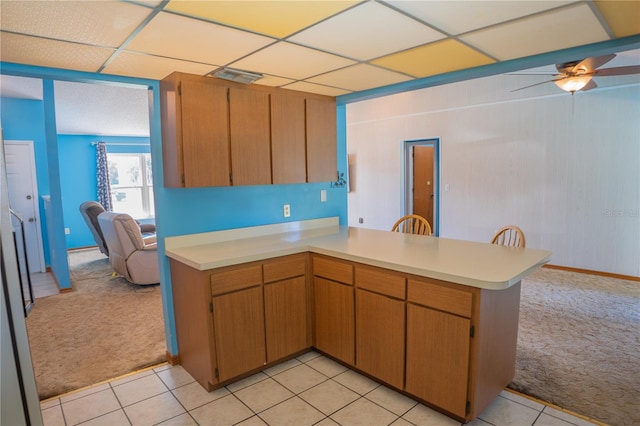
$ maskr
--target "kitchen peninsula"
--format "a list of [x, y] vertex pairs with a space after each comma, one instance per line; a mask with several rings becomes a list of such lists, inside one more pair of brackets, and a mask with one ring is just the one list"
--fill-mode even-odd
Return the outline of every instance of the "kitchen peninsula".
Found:
[[511, 248], [482, 243], [338, 226], [337, 217], [166, 238], [166, 253], [170, 260], [173, 296], [180, 364], [206, 389], [212, 390], [314, 348], [326, 355], [458, 419], [474, 420], [514, 377], [521, 279], [548, 261], [551, 253], [543, 250]]

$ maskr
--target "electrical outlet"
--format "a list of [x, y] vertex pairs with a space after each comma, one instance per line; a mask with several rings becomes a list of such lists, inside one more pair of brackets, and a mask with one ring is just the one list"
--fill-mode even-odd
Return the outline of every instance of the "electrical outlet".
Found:
[[321, 202], [326, 202], [327, 200], [327, 194], [325, 189], [321, 190], [321, 195], [320, 193], [321, 197], [319, 198], [321, 198]]
[[290, 210], [290, 206], [289, 204], [285, 204], [284, 206], [283, 204], [283, 214], [285, 218], [288, 217], [290, 217], [291, 213]]
[[70, 234], [70, 229], [68, 228], [64, 228], [65, 234], [68, 235]]

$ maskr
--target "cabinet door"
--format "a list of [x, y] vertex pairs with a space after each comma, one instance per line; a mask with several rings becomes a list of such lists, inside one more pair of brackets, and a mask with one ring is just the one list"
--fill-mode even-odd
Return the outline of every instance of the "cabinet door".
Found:
[[264, 315], [262, 289], [260, 286], [220, 296], [213, 297], [213, 316], [216, 350], [218, 365], [219, 380], [224, 381], [263, 366], [266, 362], [264, 324]]
[[265, 92], [242, 89], [230, 88], [229, 102], [230, 114], [231, 167], [232, 173], [232, 182], [233, 186], [271, 184], [271, 158], [270, 137], [269, 94]]
[[184, 187], [225, 186], [230, 185], [229, 139], [227, 91], [226, 87], [209, 84], [205, 81], [183, 80], [181, 86], [182, 147], [184, 183]]
[[304, 276], [264, 285], [265, 309], [265, 319], [267, 354], [267, 361], [272, 362], [278, 360], [302, 350], [310, 346], [307, 331], [307, 307], [306, 280]]
[[354, 302], [354, 291], [353, 287], [341, 284], [315, 276], [314, 281], [315, 311], [315, 347], [353, 366], [355, 353]]
[[469, 364], [470, 338], [470, 319], [423, 307], [407, 304], [407, 346], [406, 369], [406, 391], [460, 417], [465, 417], [467, 397]]
[[404, 336], [405, 326], [405, 302], [359, 289], [356, 289], [356, 348], [357, 356], [356, 367], [366, 372], [397, 388], [402, 389], [404, 384], [405, 340]]
[[334, 100], [311, 99], [306, 100], [307, 153], [307, 176], [308, 182], [324, 182], [335, 181], [337, 178], [337, 149], [336, 104]]
[[271, 123], [272, 171], [274, 184], [301, 183], [306, 182], [305, 127], [305, 101], [303, 96], [280, 93], [273, 93], [270, 98], [271, 104]]

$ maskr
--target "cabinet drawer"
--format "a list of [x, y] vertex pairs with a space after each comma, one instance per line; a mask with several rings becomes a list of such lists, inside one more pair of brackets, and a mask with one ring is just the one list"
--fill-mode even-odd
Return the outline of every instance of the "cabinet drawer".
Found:
[[469, 318], [472, 316], [473, 294], [472, 292], [456, 289], [435, 282], [409, 279], [408, 282], [408, 295], [407, 300], [411, 302], [443, 311]]
[[392, 273], [381, 269], [361, 266], [357, 266], [355, 270], [355, 281], [357, 287], [365, 289], [402, 300], [406, 299], [406, 280], [404, 276]]
[[294, 255], [281, 258], [265, 262], [263, 266], [264, 274], [264, 282], [267, 283], [286, 279], [304, 275], [306, 270], [305, 254]]
[[254, 264], [256, 265], [237, 267], [225, 268], [219, 271], [212, 272], [210, 276], [210, 282], [212, 295], [217, 295], [258, 285], [262, 284], [262, 264]]
[[335, 281], [351, 285], [353, 285], [353, 267], [351, 264], [323, 257], [313, 256], [313, 274], [322, 277]]

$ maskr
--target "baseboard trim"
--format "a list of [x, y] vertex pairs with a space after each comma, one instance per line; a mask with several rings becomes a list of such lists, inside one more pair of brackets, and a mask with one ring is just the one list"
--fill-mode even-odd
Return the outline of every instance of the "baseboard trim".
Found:
[[581, 273], [601, 276], [620, 279], [628, 280], [640, 282], [640, 277], [599, 271], [586, 269], [563, 266], [559, 265], [546, 264], [542, 266], [545, 268], [575, 272]]
[[167, 350], [166, 355], [167, 363], [173, 366], [178, 365], [179, 365], [180, 361], [179, 359], [179, 355], [174, 355], [170, 354]]

